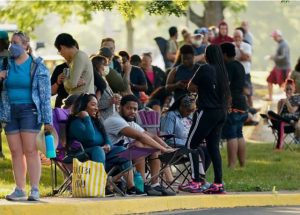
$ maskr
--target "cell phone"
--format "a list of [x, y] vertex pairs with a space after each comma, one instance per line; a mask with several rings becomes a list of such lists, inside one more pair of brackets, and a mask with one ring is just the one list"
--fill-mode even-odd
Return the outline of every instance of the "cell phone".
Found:
[[70, 69], [68, 68], [64, 68], [63, 71], [63, 75], [67, 78], [69, 78], [70, 73]]

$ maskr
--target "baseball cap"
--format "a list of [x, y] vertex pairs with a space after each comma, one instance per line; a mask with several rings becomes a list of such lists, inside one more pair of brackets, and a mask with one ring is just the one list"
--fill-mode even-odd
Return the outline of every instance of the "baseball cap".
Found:
[[8, 39], [8, 33], [6, 31], [0, 30], [0, 39]]
[[203, 37], [203, 35], [200, 30], [202, 29], [196, 29], [194, 32], [193, 36], [195, 36], [193, 37], [199, 36]]
[[209, 30], [208, 32], [208, 28], [204, 27], [201, 27], [199, 30], [202, 35], [204, 35], [208, 34]]
[[113, 54], [110, 49], [106, 47], [102, 47], [99, 51], [99, 54], [107, 58], [111, 58], [113, 55]]
[[277, 36], [282, 36], [282, 32], [280, 30], [277, 29], [273, 30], [273, 32], [271, 34], [272, 37]]

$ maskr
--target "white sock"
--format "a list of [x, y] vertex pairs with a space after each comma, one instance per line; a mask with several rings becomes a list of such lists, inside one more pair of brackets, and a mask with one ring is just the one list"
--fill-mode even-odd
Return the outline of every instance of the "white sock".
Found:
[[151, 185], [152, 188], [160, 185], [159, 183], [156, 183], [154, 184]]

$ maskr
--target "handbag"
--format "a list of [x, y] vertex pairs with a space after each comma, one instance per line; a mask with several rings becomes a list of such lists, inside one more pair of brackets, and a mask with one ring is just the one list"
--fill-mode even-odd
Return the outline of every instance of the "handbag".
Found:
[[103, 163], [95, 162], [88, 160], [90, 161], [82, 162], [78, 161], [78, 159], [73, 159], [73, 164], [72, 187], [72, 196], [75, 197], [105, 197], [105, 189], [106, 185], [107, 177]]

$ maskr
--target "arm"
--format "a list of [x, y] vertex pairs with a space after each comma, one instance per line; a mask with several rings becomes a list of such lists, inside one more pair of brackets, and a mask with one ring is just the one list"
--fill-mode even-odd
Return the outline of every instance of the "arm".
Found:
[[286, 106], [287, 104], [287, 108], [289, 112], [290, 113], [294, 113], [298, 110], [298, 106], [292, 106], [292, 105], [289, 100], [288, 97], [285, 102]]
[[37, 68], [35, 75], [37, 79], [37, 84], [38, 94], [40, 102], [41, 120], [42, 123], [47, 124], [52, 124], [52, 118], [51, 99], [51, 90], [50, 77], [48, 69], [42, 64], [38, 64], [36, 70]]
[[166, 88], [167, 90], [172, 92], [173, 91], [176, 89], [185, 89], [186, 87], [186, 83], [182, 82], [183, 81], [179, 81], [175, 83], [173, 82], [175, 82], [176, 68], [173, 68], [171, 72], [168, 75], [166, 83]]
[[145, 146], [146, 146], [157, 149], [161, 150], [163, 152], [167, 151], [165, 150], [167, 149], [160, 144], [151, 138], [150, 136], [143, 132], [138, 131], [135, 129], [128, 126], [128, 127], [123, 128], [120, 132], [123, 136], [129, 137], [135, 140], [140, 142]]
[[64, 81], [64, 85], [66, 89], [73, 89], [78, 87], [78, 84], [82, 74], [83, 73], [86, 66], [86, 60], [90, 60], [89, 59], [82, 55], [78, 55], [81, 53], [77, 53], [74, 58], [73, 61], [73, 63], [70, 69], [70, 77]]
[[95, 133], [93, 125], [90, 117], [88, 116], [86, 116], [82, 119], [78, 118], [71, 122], [69, 133], [73, 136], [80, 142], [85, 143], [90, 142], [94, 142], [95, 140]]
[[135, 69], [135, 71], [134, 75], [138, 76], [136, 77], [138, 78], [134, 80], [138, 81], [135, 83], [137, 84], [131, 83], [131, 89], [135, 91], [147, 91], [148, 88], [147, 83], [147, 82], [144, 72], [140, 69], [136, 67], [132, 67], [132, 69]]
[[176, 116], [171, 116], [171, 112], [168, 112], [166, 116], [162, 118], [161, 123], [161, 131], [167, 134], [174, 134], [175, 136], [175, 142], [173, 141], [174, 139], [172, 138], [171, 138], [165, 142], [169, 143], [167, 144], [176, 145], [185, 145], [186, 139], [177, 138], [175, 127], [176, 125]]
[[198, 91], [198, 86], [191, 81], [190, 81], [188, 85], [188, 86], [187, 90], [193, 93], [197, 93]]
[[251, 54], [245, 52], [241, 49], [239, 49], [241, 54], [240, 58], [237, 60], [244, 61], [251, 61]]
[[[129, 81], [128, 83], [129, 78], [127, 74], [127, 76], [125, 75], [122, 77], [116, 70], [112, 69], [110, 69], [110, 71], [108, 75], [107, 74], [106, 79], [109, 84], [109, 85], [114, 92], [121, 92], [126, 91], [129, 85]], [[125, 80], [126, 82], [123, 81]]]

